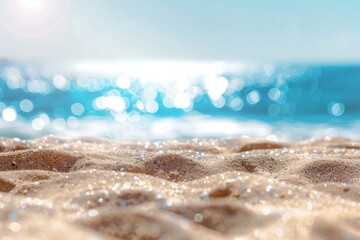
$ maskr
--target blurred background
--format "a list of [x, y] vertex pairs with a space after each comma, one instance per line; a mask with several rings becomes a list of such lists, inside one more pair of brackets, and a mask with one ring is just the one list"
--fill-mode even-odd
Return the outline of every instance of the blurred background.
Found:
[[356, 0], [342, 1], [338, 0], [298, 1], [267, 0], [249, 1], [227, 0], [170, 1], [160, 0], [110, 0], [105, 1], [65, 0], [0, 0], [0, 135], [5, 137], [30, 138], [51, 134], [67, 137], [86, 135], [100, 136], [112, 139], [160, 139], [243, 136], [283, 141], [303, 140], [311, 137], [338, 136], [360, 140], [360, 30], [360, 2]]

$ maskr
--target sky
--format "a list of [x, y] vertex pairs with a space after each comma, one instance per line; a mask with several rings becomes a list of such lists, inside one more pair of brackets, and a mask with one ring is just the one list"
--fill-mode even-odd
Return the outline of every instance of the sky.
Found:
[[20, 60], [115, 60], [119, 61], [136, 60], [197, 60], [201, 61], [214, 60], [234, 61], [299, 62], [360, 62], [360, 1], [356, 0], [208, 0], [65, 0], [0, 0], [0, 58]]

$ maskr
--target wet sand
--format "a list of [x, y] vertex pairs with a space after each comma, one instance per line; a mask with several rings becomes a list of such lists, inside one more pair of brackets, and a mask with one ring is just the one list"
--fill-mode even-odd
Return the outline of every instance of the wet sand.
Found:
[[295, 143], [281, 143], [242, 138], [214, 140], [193, 140], [154, 142], [130, 141], [113, 141], [95, 138], [63, 139], [49, 136], [37, 139], [24, 141], [0, 138], [0, 239], [159, 239], [304, 239], [360, 239], [360, 142], [336, 138], [313, 139]]

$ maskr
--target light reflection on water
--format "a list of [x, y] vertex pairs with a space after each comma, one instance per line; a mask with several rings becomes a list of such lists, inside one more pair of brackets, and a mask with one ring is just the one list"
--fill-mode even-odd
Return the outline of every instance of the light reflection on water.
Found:
[[[79, 135], [87, 134], [104, 136], [112, 138], [142, 138], [153, 139], [199, 137], [220, 137], [244, 135], [255, 137], [289, 140], [296, 140], [319, 135], [331, 135], [349, 137], [360, 139], [351, 130], [356, 125], [360, 110], [360, 80], [360, 67], [354, 66], [256, 65], [237, 63], [206, 63], [178, 62], [117, 64], [74, 64], [71, 68], [59, 65], [4, 63], [0, 64], [0, 103], [1, 121], [0, 134], [11, 137], [34, 137], [46, 134]], [[310, 133], [306, 129], [310, 126], [316, 129]]]

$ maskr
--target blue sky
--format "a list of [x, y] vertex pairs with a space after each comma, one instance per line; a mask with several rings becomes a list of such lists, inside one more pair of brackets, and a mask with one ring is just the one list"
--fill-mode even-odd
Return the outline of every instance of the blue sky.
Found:
[[[0, 25], [0, 57], [17, 59], [54, 60], [74, 60], [78, 59], [107, 60], [220, 60], [245, 61], [289, 61], [312, 62], [358, 62], [360, 58], [360, 0], [305, 0], [299, 1], [281, 0], [159, 0], [70, 0], [66, 14], [62, 22], [49, 32], [38, 36], [23, 36]], [[5, 5], [9, 0], [0, 0], [0, 16], [7, 25], [12, 24], [9, 19], [4, 19]], [[42, 0], [29, 0], [39, 4]], [[60, 4], [66, 0], [56, 0]], [[10, 0], [12, 1], [26, 1], [28, 0]], [[22, 14], [25, 18], [30, 15]]]

